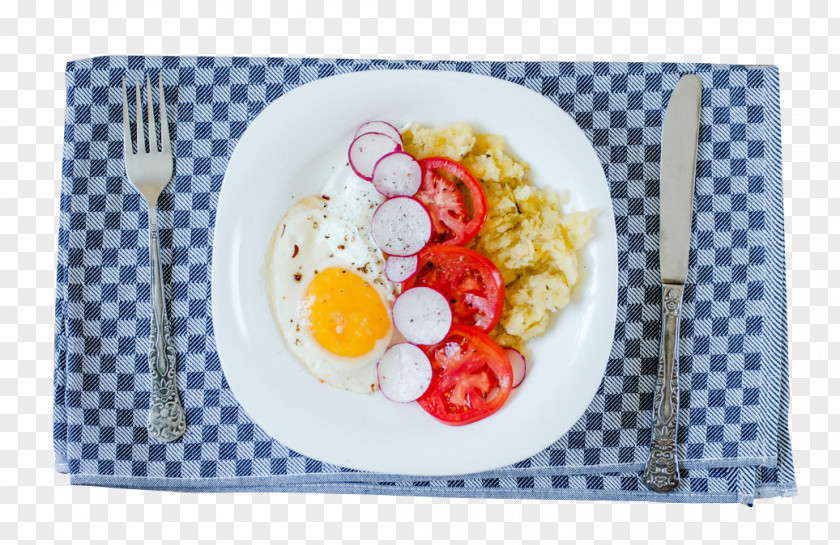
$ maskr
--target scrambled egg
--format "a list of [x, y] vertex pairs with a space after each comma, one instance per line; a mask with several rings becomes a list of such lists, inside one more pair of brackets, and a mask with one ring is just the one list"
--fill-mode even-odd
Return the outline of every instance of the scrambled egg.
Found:
[[568, 305], [573, 288], [580, 280], [579, 252], [594, 235], [593, 224], [598, 210], [565, 214], [562, 209], [568, 200], [568, 192], [534, 187], [526, 178], [528, 165], [510, 156], [504, 149], [504, 138], [498, 135], [476, 134], [475, 128], [463, 123], [455, 123], [431, 129], [411, 124], [403, 133], [404, 149], [419, 159], [432, 156], [443, 156], [462, 162], [480, 182], [486, 194], [488, 206], [487, 219], [479, 234], [469, 245], [492, 260], [501, 271], [505, 284], [505, 302], [501, 321], [490, 334], [502, 346], [515, 348], [524, 353], [524, 342], [546, 332], [551, 314]]

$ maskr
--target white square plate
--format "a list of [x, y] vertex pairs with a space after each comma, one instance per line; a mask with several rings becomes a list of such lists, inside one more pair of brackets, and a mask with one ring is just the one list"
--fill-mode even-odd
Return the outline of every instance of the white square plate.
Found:
[[[616, 311], [617, 267], [615, 226], [609, 190], [602, 168], [591, 144], [570, 117], [545, 97], [524, 87], [490, 77], [454, 72], [402, 70], [380, 70], [332, 76], [301, 86], [273, 102], [250, 124], [232, 155], [222, 187], [216, 219], [213, 251], [212, 296], [215, 338], [223, 370], [234, 395], [255, 423], [283, 444], [308, 457], [350, 468], [392, 474], [425, 475], [454, 475], [489, 470], [517, 462], [541, 451], [563, 435], [583, 414], [601, 382], [613, 340]], [[595, 237], [583, 253], [583, 280], [575, 289], [572, 303], [555, 317], [546, 335], [527, 344], [532, 353], [528, 376], [496, 414], [469, 426], [451, 427], [434, 420], [415, 403], [403, 405], [387, 401], [379, 392], [369, 395], [347, 392], [318, 382], [288, 351], [272, 317], [262, 271], [272, 234], [287, 210], [305, 196], [317, 194], [333, 167], [344, 162], [353, 133], [365, 120], [384, 119], [399, 127], [408, 122], [432, 125], [463, 121], [483, 132], [504, 135], [510, 151], [531, 165], [530, 178], [536, 185], [571, 190], [570, 210], [600, 208]]]

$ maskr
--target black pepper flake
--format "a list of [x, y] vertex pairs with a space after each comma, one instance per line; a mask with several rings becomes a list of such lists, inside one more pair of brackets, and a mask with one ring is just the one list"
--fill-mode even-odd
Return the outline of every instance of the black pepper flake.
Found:
[[516, 208], [518, 213], [520, 214], [522, 213], [520, 207], [518, 203], [515, 203]]
[[282, 226], [281, 237], [281, 239], [284, 235], [286, 227], [286, 224], [283, 224]]
[[298, 256], [299, 250], [299, 249], [298, 245], [295, 244], [293, 249], [293, 253], [292, 258], [295, 258], [297, 254]]
[[300, 282], [302, 278], [302, 275], [299, 273], [295, 273], [294, 276], [295, 281]]

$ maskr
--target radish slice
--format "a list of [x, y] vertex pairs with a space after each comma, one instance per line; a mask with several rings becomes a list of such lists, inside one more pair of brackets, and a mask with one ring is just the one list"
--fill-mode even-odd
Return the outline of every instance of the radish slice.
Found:
[[425, 287], [415, 287], [404, 292], [397, 297], [393, 307], [393, 317], [396, 328], [410, 342], [422, 345], [430, 345], [440, 342], [449, 331], [452, 323], [452, 314], [449, 304], [443, 295], [431, 288]]
[[377, 163], [374, 168], [372, 178], [373, 185], [379, 192], [388, 197], [415, 195], [421, 186], [422, 178], [422, 171], [420, 165], [413, 156], [401, 151], [384, 155]]
[[399, 283], [404, 282], [410, 278], [416, 273], [418, 262], [417, 254], [405, 257], [397, 256], [390, 256], [387, 258], [384, 271], [387, 278], [392, 282]]
[[408, 403], [416, 400], [424, 394], [430, 385], [433, 373], [430, 360], [420, 348], [410, 343], [400, 343], [392, 346], [387, 350], [377, 364], [378, 385], [383, 394], [387, 399], [399, 403]]
[[354, 135], [354, 139], [364, 134], [371, 133], [379, 133], [387, 135], [397, 143], [402, 145], [402, 137], [400, 131], [395, 127], [389, 123], [382, 121], [373, 121], [362, 124]]
[[412, 198], [403, 196], [388, 199], [377, 208], [373, 215], [371, 225], [371, 233], [374, 240], [382, 251], [390, 255], [403, 256], [409, 256], [417, 253], [427, 244], [431, 237], [432, 225], [429, 213], [420, 202]]
[[512, 388], [515, 388], [520, 385], [524, 378], [526, 373], [526, 361], [523, 355], [513, 348], [506, 348], [504, 349], [507, 354], [510, 361], [513, 372]]
[[381, 133], [366, 133], [359, 136], [353, 140], [348, 151], [348, 157], [351, 167], [358, 176], [366, 180], [370, 181], [376, 164], [383, 156], [396, 151], [400, 150], [400, 145], [389, 136]]

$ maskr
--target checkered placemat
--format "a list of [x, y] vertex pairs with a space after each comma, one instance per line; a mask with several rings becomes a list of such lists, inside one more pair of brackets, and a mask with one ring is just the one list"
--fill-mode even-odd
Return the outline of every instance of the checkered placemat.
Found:
[[[414, 61], [258, 58], [102, 57], [69, 63], [56, 300], [55, 445], [57, 470], [70, 473], [74, 484], [177, 490], [274, 490], [489, 497], [631, 499], [668, 501], [751, 502], [756, 497], [795, 494], [787, 420], [788, 378], [778, 74], [776, 68], [689, 64], [429, 62]], [[306, 458], [275, 441], [249, 420], [227, 387], [215, 348], [210, 308], [210, 267], [214, 212], [228, 159], [249, 122], [271, 101], [307, 82], [345, 72], [377, 69], [451, 70], [485, 74], [521, 84], [542, 94], [569, 113], [592, 141], [609, 181], [616, 219], [619, 272], [618, 314], [613, 346], [604, 379], [589, 409], [572, 430], [545, 451], [509, 467], [477, 475], [426, 479], [352, 471]], [[661, 124], [670, 92], [682, 73], [699, 73], [704, 85], [689, 274], [681, 325], [679, 454], [682, 468], [681, 486], [669, 495], [654, 495], [641, 484], [640, 475], [648, 450], [660, 328], [658, 187]], [[177, 172], [159, 204], [162, 258], [171, 320], [179, 357], [180, 387], [190, 427], [183, 439], [169, 445], [150, 440], [145, 430], [149, 400], [148, 347], [150, 317], [147, 214], [142, 198], [126, 181], [123, 162], [121, 80], [147, 74], [164, 77]]]

